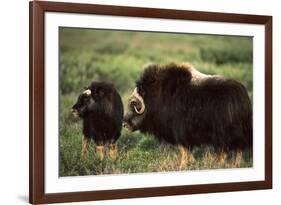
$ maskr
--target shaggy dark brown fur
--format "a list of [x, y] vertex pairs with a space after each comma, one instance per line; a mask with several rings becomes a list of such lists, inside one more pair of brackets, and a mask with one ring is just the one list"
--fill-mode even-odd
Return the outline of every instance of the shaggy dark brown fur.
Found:
[[[131, 96], [128, 112], [124, 118], [124, 125], [132, 131], [139, 130], [144, 133], [152, 134], [160, 140], [172, 144], [190, 148], [194, 146], [207, 145], [213, 146], [217, 150], [242, 150], [246, 148], [252, 149], [252, 107], [250, 99], [244, 86], [236, 80], [219, 76], [212, 76], [203, 74], [198, 71], [188, 64], [172, 64], [162, 65], [153, 64], [146, 67], [143, 74], [136, 83], [137, 96], [139, 95], [143, 101], [143, 106], [138, 97]], [[144, 106], [145, 108], [143, 113], [136, 113]]]
[[[83, 129], [84, 139], [82, 143], [82, 153], [83, 155], [87, 154], [88, 146], [90, 139], [94, 140], [97, 145], [98, 145], [97, 150], [102, 160], [104, 156], [104, 150], [103, 145], [110, 144], [111, 151], [109, 154], [116, 152], [116, 148], [115, 144], [116, 140], [120, 137], [122, 127], [123, 111], [123, 105], [120, 96], [112, 84], [107, 83], [103, 82], [93, 82], [89, 87], [85, 88], [85, 91], [81, 94], [80, 94], [76, 103], [72, 108], [73, 109], [73, 113], [78, 115], [83, 121]], [[111, 155], [115, 155], [115, 153]]]

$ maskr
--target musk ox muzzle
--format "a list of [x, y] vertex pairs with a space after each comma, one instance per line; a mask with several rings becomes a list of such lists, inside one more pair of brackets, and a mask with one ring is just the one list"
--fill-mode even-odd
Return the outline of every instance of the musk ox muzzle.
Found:
[[128, 129], [128, 130], [132, 131], [132, 132], [136, 130], [136, 127], [131, 120], [132, 116], [130, 114], [126, 114], [123, 119], [122, 125], [123, 127]]
[[72, 108], [71, 111], [71, 112], [74, 117], [78, 117], [79, 115], [79, 113], [77, 109]]

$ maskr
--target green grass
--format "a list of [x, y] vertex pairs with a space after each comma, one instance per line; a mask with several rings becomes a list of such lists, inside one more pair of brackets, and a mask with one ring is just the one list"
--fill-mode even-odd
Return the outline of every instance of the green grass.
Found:
[[[112, 160], [107, 157], [101, 162], [95, 152], [95, 144], [91, 144], [89, 156], [85, 161], [80, 158], [82, 133], [81, 120], [73, 118], [69, 110], [75, 102], [78, 95], [82, 91], [84, 86], [88, 85], [93, 81], [109, 81], [115, 85], [121, 94], [126, 111], [127, 98], [134, 88], [136, 80], [143, 70], [144, 65], [150, 63], [189, 62], [202, 72], [209, 74], [217, 74], [233, 78], [244, 84], [252, 99], [252, 39], [247, 37], [200, 35], [191, 35], [139, 32], [106, 31], [102, 30], [60, 28], [60, 155], [60, 176], [94, 175], [99, 174], [134, 173], [147, 172], [172, 171], [179, 170], [177, 158], [179, 153], [176, 147], [161, 144], [152, 136], [144, 135], [138, 132], [133, 133], [123, 130], [118, 142], [119, 155], [116, 160]], [[211, 147], [197, 147], [191, 150], [196, 162], [190, 163], [185, 169], [190, 170], [241, 167], [252, 167], [252, 154], [247, 152], [243, 153], [243, 159], [239, 165], [235, 164], [235, 153], [228, 153], [225, 163], [218, 163], [217, 158]]]

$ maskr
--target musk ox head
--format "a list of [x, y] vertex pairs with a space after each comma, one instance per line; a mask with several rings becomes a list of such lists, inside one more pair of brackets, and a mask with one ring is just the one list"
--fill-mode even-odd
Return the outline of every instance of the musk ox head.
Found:
[[75, 117], [80, 116], [78, 117], [83, 117], [89, 110], [93, 109], [94, 105], [95, 105], [95, 101], [92, 94], [92, 90], [88, 88], [87, 88], [82, 92], [84, 93], [80, 94], [78, 98], [76, 103], [74, 104], [72, 108], [72, 112]]
[[146, 114], [146, 109], [144, 99], [139, 92], [139, 88], [137, 86], [129, 98], [128, 103], [128, 111], [124, 117], [123, 122], [123, 126], [127, 128], [132, 131], [134, 131], [138, 129], [144, 118]]
[[87, 113], [91, 113], [101, 111], [106, 111], [104, 112], [111, 110], [111, 103], [108, 102], [110, 99], [112, 93], [112, 89], [111, 85], [106, 83], [100, 82], [93, 82], [90, 86], [86, 87], [84, 91], [79, 96], [76, 103], [74, 104], [72, 108], [72, 112], [74, 116], [84, 117]]

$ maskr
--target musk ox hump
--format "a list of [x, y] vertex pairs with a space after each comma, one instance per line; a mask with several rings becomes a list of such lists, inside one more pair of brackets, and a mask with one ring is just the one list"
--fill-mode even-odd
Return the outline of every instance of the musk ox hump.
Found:
[[191, 64], [187, 63], [183, 63], [183, 64], [178, 65], [185, 68], [191, 73], [192, 78], [191, 76], [191, 82], [192, 84], [196, 84], [201, 83], [199, 82], [207, 78], [212, 77], [212, 75], [209, 75], [202, 73], [195, 68]]

